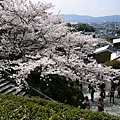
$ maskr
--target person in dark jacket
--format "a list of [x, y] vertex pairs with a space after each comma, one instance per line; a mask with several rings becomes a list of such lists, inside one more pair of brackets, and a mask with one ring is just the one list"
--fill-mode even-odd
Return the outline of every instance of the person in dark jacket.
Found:
[[115, 94], [114, 88], [111, 88], [110, 93], [110, 104], [112, 99], [113, 103], [114, 105], [114, 92]]
[[89, 83], [88, 86], [89, 94], [91, 90], [91, 83]]
[[101, 89], [105, 89], [105, 83], [103, 81], [100, 85], [100, 89], [103, 90]]
[[100, 96], [102, 100], [103, 101], [105, 97], [105, 90], [103, 88], [100, 93]]
[[93, 86], [91, 88], [91, 101], [94, 102], [94, 94], [95, 90]]

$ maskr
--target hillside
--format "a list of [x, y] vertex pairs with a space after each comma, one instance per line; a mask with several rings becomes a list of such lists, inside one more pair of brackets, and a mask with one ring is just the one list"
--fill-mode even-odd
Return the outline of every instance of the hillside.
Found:
[[82, 15], [70, 14], [61, 14], [61, 16], [62, 16], [64, 20], [69, 20], [71, 22], [102, 22], [106, 21], [111, 22], [120, 22], [120, 15], [105, 16], [101, 17], [97, 17], [87, 16], [83, 15], [82, 17]]

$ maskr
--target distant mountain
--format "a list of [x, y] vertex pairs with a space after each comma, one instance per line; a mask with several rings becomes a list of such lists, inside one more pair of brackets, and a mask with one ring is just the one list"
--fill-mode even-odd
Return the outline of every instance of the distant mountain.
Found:
[[61, 14], [61, 15], [64, 20], [68, 20], [68, 22], [83, 22], [81, 23], [85, 22], [83, 23], [90, 22], [105, 22], [103, 21], [112, 22], [120, 22], [120, 15], [105, 16], [101, 17], [97, 17], [87, 16], [83, 15], [82, 17], [82, 15], [70, 14]]

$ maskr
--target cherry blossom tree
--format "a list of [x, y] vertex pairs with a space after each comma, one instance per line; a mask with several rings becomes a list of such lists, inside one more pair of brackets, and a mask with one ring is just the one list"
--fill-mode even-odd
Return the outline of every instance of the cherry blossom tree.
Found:
[[[49, 9], [53, 7], [53, 6], [51, 3], [45, 4], [38, 2], [38, 4], [33, 4], [31, 1], [27, 0], [14, 0], [8, 1], [10, 0], [5, 0], [1, 2], [1, 13], [0, 11], [1, 19], [1, 36], [2, 40], [1, 41], [4, 46], [5, 46], [6, 50], [9, 54], [18, 54], [22, 52], [24, 54], [26, 54], [26, 52], [30, 52], [27, 54], [33, 53], [31, 54], [35, 54], [35, 49], [40, 50], [50, 43], [59, 42], [61, 38], [61, 37], [65, 35], [67, 31], [67, 27], [65, 27], [65, 23], [66, 25], [65, 21], [64, 23], [60, 16], [56, 15], [52, 15], [52, 13], [45, 12]], [[34, 52], [31, 51], [34, 49]]]
[[[42, 66], [42, 76], [49, 74], [56, 74], [63, 75], [74, 80], [78, 77], [83, 80], [97, 80], [102, 78], [106, 80], [111, 79], [116, 76], [118, 76], [120, 71], [112, 69], [111, 67], [106, 67], [102, 66], [101, 68], [95, 66], [98, 66], [93, 56], [94, 50], [99, 47], [100, 44], [104, 45], [109, 44], [108, 42], [99, 38], [94, 39], [92, 36], [86, 36], [79, 32], [70, 32], [67, 26], [65, 21], [58, 15], [54, 15], [47, 11], [54, 6], [50, 3], [44, 4], [40, 2], [36, 3], [38, 4], [33, 3], [29, 0], [5, 0], [0, 2], [1, 9], [0, 12], [0, 45], [1, 55], [9, 57], [2, 57], [0, 62], [3, 69], [7, 69], [11, 68], [17, 71], [17, 74], [13, 74], [12, 77], [15, 77], [17, 83], [21, 83], [27, 77], [31, 70], [33, 70], [38, 66]], [[10, 55], [21, 56], [16, 59], [9, 59]]]

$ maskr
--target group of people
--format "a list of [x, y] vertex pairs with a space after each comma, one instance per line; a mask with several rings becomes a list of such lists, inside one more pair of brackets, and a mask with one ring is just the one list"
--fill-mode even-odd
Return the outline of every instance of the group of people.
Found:
[[[115, 86], [114, 82], [111, 82], [111, 87], [109, 93], [110, 98], [110, 102], [112, 102], [114, 104], [115, 90]], [[99, 85], [100, 91], [100, 96], [103, 102], [103, 100], [104, 100], [106, 95], [105, 92], [105, 83], [103, 82]], [[91, 84], [91, 88], [89, 88], [90, 90], [91, 97], [91, 101], [94, 102], [94, 99], [93, 101], [94, 97], [94, 92], [96, 92], [94, 88], [96, 88], [92, 85], [92, 81], [90, 84]], [[119, 94], [119, 93], [118, 92], [118, 94]]]
[[[105, 89], [102, 89], [100, 96], [101, 96], [98, 100], [97, 107], [98, 105], [98, 110], [99, 112], [104, 111], [104, 106], [103, 99], [103, 95], [104, 91], [103, 90]], [[93, 82], [92, 80], [91, 82], [88, 86], [89, 92], [91, 97], [91, 101], [94, 102], [94, 93], [96, 92], [95, 88], [96, 86]], [[84, 101], [82, 103], [82, 108], [84, 109], [88, 109], [88, 111], [91, 107], [91, 103], [88, 97], [89, 96], [85, 96]], [[101, 85], [101, 86], [105, 88], [105, 85]], [[105, 95], [105, 94], [104, 93], [104, 95]]]
[[[91, 107], [91, 103], [92, 102], [90, 101], [94, 102], [94, 93], [96, 92], [95, 87], [95, 85], [92, 81], [88, 86], [91, 99], [92, 100], [91, 101], [89, 100], [87, 95], [82, 103], [82, 108], [85, 109], [90, 109]], [[105, 83], [104, 82], [100, 84], [99, 87], [100, 91], [100, 95], [98, 96], [100, 96], [98, 100], [97, 107], [98, 105], [98, 110], [99, 112], [104, 111], [104, 100], [106, 95], [105, 92]], [[111, 83], [111, 88], [109, 94], [110, 100], [110, 104], [112, 102], [114, 104], [115, 90], [115, 85], [112, 81]], [[118, 96], [120, 94], [118, 91]], [[120, 89], [120, 86], [117, 88]]]
[[[88, 111], [91, 107], [91, 103], [89, 99], [88, 100], [88, 96], [87, 95], [82, 103], [81, 108], [83, 109], [87, 109]], [[98, 99], [98, 105], [97, 103], [98, 109], [99, 113], [100, 112], [104, 111], [104, 104], [101, 98]]]

